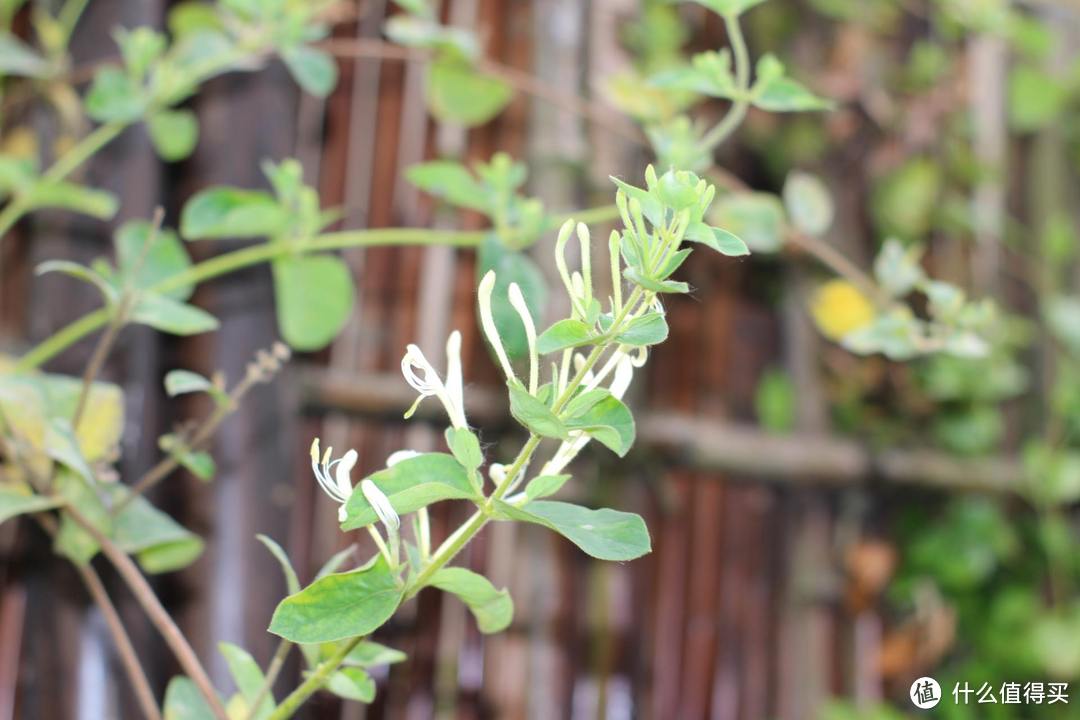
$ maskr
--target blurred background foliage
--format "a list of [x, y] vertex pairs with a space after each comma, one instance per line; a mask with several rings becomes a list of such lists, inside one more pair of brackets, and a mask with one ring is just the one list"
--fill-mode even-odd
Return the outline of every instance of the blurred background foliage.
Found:
[[[843, 601], [852, 612], [880, 612], [886, 628], [875, 663], [884, 683], [883, 704], [839, 698], [821, 711], [823, 720], [887, 720], [907, 713], [906, 684], [921, 674], [934, 675], [948, 691], [955, 682], [1080, 681], [1080, 572], [1075, 505], [1080, 498], [1080, 279], [1077, 264], [1077, 178], [1080, 174], [1080, 8], [1065, 0], [700, 0], [693, 4], [645, 0], [622, 9], [617, 27], [626, 67], [582, 91], [610, 112], [612, 105], [639, 124], [656, 163], [702, 172], [722, 187], [709, 220], [740, 235], [752, 250], [739, 290], [775, 310], [785, 303], [798, 267], [797, 300], [825, 339], [812, 363], [823, 388], [827, 423], [813, 431], [849, 438], [874, 451], [898, 447], [940, 451], [950, 459], [1005, 464], [1017, 477], [1007, 492], [957, 490], [881, 488], [869, 504], [871, 516], [854, 541], [841, 547]], [[73, 30], [9, 0], [0, 4], [0, 22], [16, 31], [0, 38], [0, 65], [23, 82], [6, 85], [0, 190], [11, 193], [39, 177], [40, 160], [60, 155], [86, 133], [91, 120], [125, 123], [145, 114], [154, 148], [165, 161], [184, 158], [197, 144], [198, 127], [182, 107], [187, 87], [174, 88], [145, 104], [129, 103], [132, 76], [141, 82], [139, 51], [158, 58], [153, 37], [120, 42], [128, 75], [98, 74], [84, 102], [64, 47]], [[545, 306], [545, 274], [529, 253], [555, 218], [537, 196], [525, 164], [497, 152], [475, 163], [440, 158], [410, 166], [406, 179], [448, 207], [485, 217], [496, 232], [486, 233], [477, 251], [476, 276], [497, 267], [501, 283], [519, 282], [533, 308]], [[486, 58], [483, 34], [444, 22], [444, 14], [425, 2], [401, 2], [382, 28], [387, 42], [426, 55], [426, 108], [438, 123], [481, 128], [507, 110], [521, 81]], [[218, 227], [190, 201], [179, 218], [185, 239], [266, 235], [267, 216], [294, 220], [277, 242], [316, 234], [340, 220], [302, 180], [300, 167], [286, 161], [265, 166], [274, 193], [233, 188], [229, 192], [265, 213], [250, 232]], [[348, 303], [313, 313], [305, 298], [332, 281], [343, 296], [354, 292], [352, 281], [335, 258], [324, 257], [308, 276], [286, 283], [284, 273], [306, 271], [281, 259], [274, 267], [280, 332], [298, 350], [318, 350], [336, 336], [352, 308]], [[739, 7], [758, 79], [772, 78], [772, 95], [761, 94], [738, 133], [720, 146], [707, 132], [732, 97], [732, 55], [714, 51], [732, 40], [706, 8], [721, 10]], [[800, 381], [780, 365], [761, 371], [748, 413], [769, 435], [799, 437]], [[323, 96], [335, 86], [334, 50], [297, 21], [272, 38], [299, 86]], [[1080, 698], [1066, 706], [938, 706], [937, 716], [952, 718], [1080, 717]], [[61, 206], [103, 219], [116, 213], [115, 200], [90, 189], [65, 186], [37, 198], [40, 207]], [[46, 147], [16, 109], [27, 91], [41, 96], [52, 131]], [[525, 339], [506, 307], [496, 320], [512, 354], [521, 354]], [[186, 2], [169, 15], [172, 33], [207, 22]], [[332, 8], [348, 19], [359, 11], [348, 2]], [[298, 281], [312, 292], [287, 296]]]

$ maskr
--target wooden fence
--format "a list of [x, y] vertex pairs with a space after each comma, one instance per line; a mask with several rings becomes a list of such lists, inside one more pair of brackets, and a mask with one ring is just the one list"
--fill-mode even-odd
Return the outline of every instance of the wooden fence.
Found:
[[[320, 697], [304, 711], [304, 717], [712, 718], [809, 720], [832, 694], [874, 699], [887, 690], [877, 666], [883, 620], [845, 603], [845, 553], [878, 519], [891, 482], [1003, 489], [1018, 475], [1007, 459], [966, 465], [929, 453], [877, 452], [828, 436], [818, 366], [822, 345], [795, 299], [807, 270], [697, 253], [684, 269], [695, 294], [670, 301], [671, 341], [655, 352], [631, 403], [640, 414], [642, 443], [627, 462], [615, 463], [594, 452], [580, 464], [579, 497], [643, 513], [652, 532], [654, 552], [633, 564], [592, 563], [558, 537], [532, 527], [492, 525], [461, 559], [509, 587], [518, 608], [513, 626], [503, 636], [481, 637], [460, 603], [432, 591], [422, 593], [376, 638], [408, 652], [410, 659], [379, 679], [378, 699], [368, 710]], [[342, 71], [339, 89], [325, 102], [299, 94], [280, 66], [216, 80], [194, 101], [203, 132], [193, 158], [167, 167], [155, 160], [143, 130], [130, 130], [89, 167], [86, 175], [124, 198], [118, 221], [147, 216], [161, 203], [171, 224], [191, 193], [216, 182], [261, 188], [260, 160], [296, 156], [328, 205], [344, 208], [344, 227], [425, 226], [480, 227], [477, 217], [443, 212], [403, 180], [403, 168], [438, 155], [483, 160], [499, 149], [525, 160], [531, 168], [529, 189], [557, 211], [609, 201], [608, 174], [639, 177], [647, 157], [636, 131], [604, 104], [600, 80], [630, 62], [617, 42], [622, 22], [637, 10], [634, 0], [450, 0], [443, 12], [450, 22], [479, 28], [491, 66], [521, 90], [507, 112], [483, 129], [466, 132], [434, 124], [423, 106], [423, 59], [378, 43], [388, 2], [368, 0], [333, 35]], [[410, 398], [395, 369], [408, 341], [435, 355], [450, 328], [463, 331], [473, 416], [490, 442], [509, 432], [495, 368], [482, 346], [474, 321], [474, 253], [450, 248], [369, 248], [344, 251], [358, 284], [357, 307], [345, 332], [328, 351], [302, 359], [271, 386], [258, 388], [225, 425], [214, 450], [220, 472], [212, 485], [179, 474], [157, 490], [156, 499], [179, 520], [208, 537], [208, 550], [194, 567], [154, 583], [223, 689], [231, 685], [214, 644], [237, 641], [265, 664], [274, 648], [265, 627], [285, 587], [276, 564], [253, 536], [264, 532], [284, 544], [305, 580], [333, 551], [367, 538], [342, 536], [307, 467], [307, 447], [315, 434], [337, 447], [356, 447], [368, 472], [399, 447], [436, 447], [436, 427], [399, 419]], [[0, 528], [0, 718], [94, 718], [137, 715], [101, 621], [67, 565], [54, 558], [36, 528], [9, 523]], [[173, 424], [206, 410], [198, 401], [166, 401], [160, 388], [164, 371], [180, 367], [237, 378], [253, 353], [276, 340], [269, 269], [262, 267], [214, 280], [194, 298], [222, 320], [221, 332], [186, 341], [129, 329], [105, 374], [126, 388], [128, 425], [120, 472], [130, 475], [157, 457], [156, 438]], [[94, 306], [93, 294], [59, 277], [30, 278], [33, 266], [47, 258], [89, 259], [106, 251], [111, 226], [41, 212], [0, 249], [0, 326], [6, 339], [38, 340]], [[115, 54], [108, 33], [115, 25], [162, 24], [166, 0], [93, 2], [75, 41], [80, 62], [92, 63]], [[781, 365], [796, 379], [799, 432], [778, 439], [752, 429], [752, 394], [762, 370]], [[109, 583], [159, 692], [177, 669], [120, 583]], [[857, 207], [841, 202], [839, 226], [853, 237], [847, 247], [859, 259]], [[52, 363], [53, 370], [77, 373], [91, 350], [85, 342]], [[436, 535], [463, 517], [467, 508], [445, 503], [432, 514]], [[234, 246], [226, 241], [190, 244], [197, 259]], [[780, 305], [757, 290], [765, 276], [784, 289]], [[550, 237], [535, 247], [537, 260], [550, 268]], [[299, 675], [294, 659], [278, 689]]]

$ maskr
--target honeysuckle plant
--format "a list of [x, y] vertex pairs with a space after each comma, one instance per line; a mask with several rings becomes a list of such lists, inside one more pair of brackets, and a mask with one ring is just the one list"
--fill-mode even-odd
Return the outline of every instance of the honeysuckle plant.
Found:
[[[571, 309], [569, 316], [540, 331], [517, 283], [508, 284], [507, 298], [525, 332], [528, 360], [519, 376], [506, 350], [492, 309], [498, 273], [489, 270], [478, 284], [477, 303], [481, 327], [504, 376], [510, 413], [529, 435], [511, 464], [488, 463], [476, 430], [469, 426], [464, 410], [459, 332], [451, 332], [446, 345], [446, 374], [442, 377], [417, 347], [411, 344], [402, 359], [402, 375], [420, 395], [406, 417], [427, 397], [439, 400], [450, 423], [444, 435], [448, 452], [417, 453], [409, 450], [393, 455], [385, 468], [355, 483], [349, 475], [358, 457], [353, 449], [335, 461], [329, 448], [321, 455], [317, 438], [311, 448], [312, 471], [318, 484], [339, 507], [341, 530], [366, 529], [375, 541], [377, 553], [360, 567], [327, 575], [286, 598], [275, 611], [269, 630], [287, 642], [333, 648], [312, 668], [308, 679], [267, 716], [285, 717], [318, 688], [353, 685], [357, 694], [370, 685], [370, 678], [359, 672], [343, 673], [340, 666], [408, 600], [428, 586], [456, 595], [473, 612], [481, 632], [498, 632], [512, 622], [513, 604], [507, 592], [469, 569], [450, 565], [467, 543], [490, 521], [520, 521], [541, 525], [559, 533], [595, 559], [629, 561], [647, 553], [652, 545], [643, 520], [637, 515], [609, 508], [594, 509], [549, 499], [571, 478], [565, 471], [576, 455], [593, 439], [622, 457], [630, 450], [635, 434], [633, 416], [622, 400], [636, 368], [645, 364], [650, 347], [664, 341], [668, 331], [662, 299], [665, 294], [689, 292], [687, 284], [672, 278], [697, 243], [729, 256], [748, 252], [739, 238], [702, 220], [716, 190], [691, 172], [669, 171], [659, 176], [649, 167], [644, 189], [616, 180], [622, 229], [611, 233], [606, 246], [608, 258], [599, 271], [608, 275], [609, 296], [601, 300], [593, 240], [587, 226], [568, 219], [559, 232], [555, 247], [556, 262]], [[464, 500], [476, 506], [473, 515], [433, 548], [427, 506], [446, 500]], [[570, 271], [565, 248], [574, 237], [580, 246], [580, 268]], [[543, 449], [551, 452], [536, 470], [534, 461]]]

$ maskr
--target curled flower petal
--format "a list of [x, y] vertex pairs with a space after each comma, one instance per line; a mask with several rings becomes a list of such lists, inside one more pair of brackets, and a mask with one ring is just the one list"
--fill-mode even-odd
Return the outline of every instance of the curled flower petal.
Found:
[[388, 468], [392, 467], [398, 463], [423, 454], [417, 451], [409, 449], [403, 449], [393, 453], [386, 459], [386, 465]]
[[495, 323], [491, 303], [491, 298], [495, 283], [496, 276], [494, 271], [488, 271], [482, 279], [478, 287], [478, 302], [481, 318], [482, 327], [487, 338], [494, 350], [505, 375], [509, 381], [516, 378]]
[[426, 397], [436, 396], [443, 405], [454, 427], [468, 427], [464, 412], [460, 357], [460, 333], [453, 331], [447, 342], [448, 361], [447, 384], [443, 382], [438, 373], [417, 345], [409, 344], [401, 361], [402, 374], [408, 383], [421, 395], [405, 415], [406, 419], [411, 416], [421, 401]]
[[385, 527], [391, 531], [397, 531], [400, 527], [400, 519], [386, 495], [369, 479], [363, 479], [360, 484], [361, 491]]
[[453, 330], [448, 337], [446, 345], [447, 367], [445, 387], [452, 403], [457, 408], [461, 410], [461, 424], [456, 427], [467, 427], [464, 417], [463, 380], [461, 357], [461, 349], [462, 337], [459, 331]]
[[338, 516], [342, 522], [346, 518], [345, 505], [354, 490], [350, 478], [351, 471], [358, 461], [358, 453], [351, 449], [341, 458], [331, 461], [333, 449], [328, 446], [320, 458], [319, 438], [315, 438], [311, 446], [310, 451], [312, 471], [321, 489], [333, 500], [340, 504]]
[[520, 287], [515, 281], [509, 284], [508, 293], [509, 301], [520, 317], [526, 332], [527, 343], [529, 350], [530, 368], [529, 383], [528, 390], [531, 395], [537, 392], [539, 373], [539, 361], [537, 347], [537, 335], [534, 322]]
[[350, 477], [351, 470], [355, 466], [358, 459], [358, 454], [356, 450], [350, 449], [340, 460], [336, 461], [336, 465], [334, 478], [337, 487], [342, 496], [347, 499], [352, 494], [353, 488]]

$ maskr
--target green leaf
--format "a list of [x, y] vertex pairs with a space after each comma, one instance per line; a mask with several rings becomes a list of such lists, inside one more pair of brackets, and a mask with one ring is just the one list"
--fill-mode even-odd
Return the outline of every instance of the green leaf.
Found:
[[183, 439], [173, 434], [166, 434], [158, 437], [158, 444], [161, 450], [169, 454], [186, 469], [202, 481], [209, 481], [215, 475], [216, 467], [213, 458], [205, 451], [196, 451], [191, 449]]
[[35, 269], [35, 275], [39, 276], [52, 272], [59, 272], [88, 283], [94, 285], [102, 295], [106, 303], [112, 304], [119, 301], [120, 291], [104, 277], [90, 268], [71, 261], [63, 260], [48, 260], [39, 264]]
[[436, 53], [450, 59], [476, 59], [481, 53], [475, 33], [464, 28], [443, 26], [432, 20], [433, 11], [429, 9], [421, 18], [398, 14], [392, 17], [385, 23], [384, 27], [387, 37], [396, 43], [407, 46], [424, 48], [432, 50]]
[[642, 518], [635, 514], [608, 509], [593, 510], [564, 502], [539, 500], [518, 508], [501, 501], [496, 502], [497, 509], [508, 518], [542, 525], [561, 534], [591, 556], [602, 560], [621, 561], [634, 559], [652, 551], [648, 531]]
[[[225, 659], [230, 673], [248, 709], [257, 698], [266, 679], [258, 664], [248, 652], [239, 646], [226, 642], [220, 642], [217, 647]], [[272, 698], [267, 694], [261, 701], [256, 711], [250, 716], [256, 720], [261, 720], [270, 714], [275, 706]]]
[[739, 89], [731, 68], [731, 53], [725, 49], [721, 51], [708, 51], [694, 55], [691, 64], [665, 70], [649, 78], [650, 83], [659, 87], [687, 91], [718, 98], [735, 99], [739, 94]]
[[[205, 546], [202, 539], [179, 524], [168, 515], [155, 507], [140, 495], [130, 500], [114, 518], [110, 535], [121, 550], [135, 557], [146, 572], [155, 574], [175, 571], [188, 566], [200, 556]], [[107, 486], [113, 507], [118, 505], [131, 495], [125, 486], [111, 485]]]
[[833, 109], [834, 105], [831, 101], [818, 97], [801, 84], [784, 76], [767, 84], [753, 102], [756, 107], [771, 112], [788, 112], [828, 110]]
[[1070, 296], [1049, 297], [1045, 302], [1043, 314], [1050, 330], [1074, 355], [1080, 355], [1080, 297]]
[[337, 257], [326, 255], [283, 258], [272, 262], [279, 329], [284, 340], [295, 349], [305, 351], [319, 350], [329, 344], [345, 325], [353, 306], [355, 290], [351, 274], [347, 265]]
[[705, 7], [722, 16], [729, 16], [733, 17], [743, 13], [766, 0], [691, 0]]
[[542, 437], [558, 438], [563, 440], [568, 439], [568, 432], [566, 427], [545, 403], [534, 397], [518, 381], [511, 380], [507, 383], [509, 391], [511, 415], [531, 432]]
[[484, 124], [501, 112], [513, 97], [513, 88], [501, 79], [480, 73], [468, 64], [452, 60], [436, 59], [428, 67], [427, 102], [431, 112], [439, 121], [471, 127]]
[[344, 660], [344, 664], [365, 668], [395, 664], [406, 660], [407, 656], [404, 652], [372, 641], [363, 641], [350, 651]]
[[0, 35], [0, 76], [45, 77], [50, 74], [51, 67], [48, 61], [31, 48], [25, 44], [10, 32], [2, 31]]
[[288, 215], [269, 194], [259, 191], [252, 191], [220, 186], [203, 190], [188, 200], [181, 213], [181, 234], [188, 240], [209, 238], [274, 236], [288, 223]]
[[149, 27], [144, 26], [130, 29], [120, 28], [114, 34], [117, 43], [129, 74], [138, 78], [144, 77], [152, 64], [159, 59], [166, 49], [167, 41], [164, 35]]
[[325, 689], [341, 698], [370, 704], [374, 699], [376, 694], [376, 685], [374, 680], [365, 670], [355, 667], [343, 667], [332, 674], [327, 682]]
[[742, 239], [752, 252], [776, 252], [783, 246], [784, 216], [783, 208], [777, 196], [768, 193], [746, 192], [727, 195], [716, 201], [710, 209], [710, 218], [714, 224], [725, 227]]
[[538, 354], [543, 355], [568, 348], [579, 347], [585, 345], [592, 344], [596, 338], [590, 326], [581, 320], [573, 319], [564, 319], [555, 323], [538, 336], [537, 344]]
[[53, 459], [76, 473], [89, 483], [94, 483], [94, 475], [86, 459], [83, 455], [77, 438], [70, 421], [65, 417], [52, 417], [46, 429], [45, 440], [45, 448], [48, 455]]
[[195, 683], [185, 676], [176, 676], [169, 682], [164, 699], [164, 720], [215, 720], [215, 716]]
[[205, 311], [191, 305], [177, 301], [160, 294], [147, 292], [140, 295], [138, 302], [132, 312], [131, 317], [133, 322], [150, 326], [163, 332], [184, 336], [197, 334], [217, 329], [219, 325], [217, 319]]
[[490, 270], [495, 270], [496, 280], [492, 295], [492, 315], [509, 358], [515, 359], [528, 357], [528, 346], [526, 334], [519, 315], [506, 299], [510, 282], [517, 282], [534, 320], [542, 316], [543, 308], [547, 301], [548, 289], [543, 273], [532, 259], [523, 253], [506, 249], [494, 234], [486, 237], [480, 247], [477, 263], [477, 281]]
[[380, 554], [372, 566], [349, 572], [328, 575], [316, 581], [303, 590], [284, 599], [275, 611], [268, 631], [296, 643], [318, 643], [335, 641], [369, 634], [391, 617], [402, 599], [402, 588], [397, 578]]
[[487, 191], [464, 166], [457, 162], [445, 160], [438, 160], [411, 165], [405, 172], [406, 178], [416, 186], [430, 194], [443, 199], [453, 205], [473, 209], [487, 214], [492, 210]]
[[[57, 418], [70, 425], [68, 418], [73, 417], [83, 386], [82, 379], [52, 374], [18, 375], [0, 373], [0, 407], [7, 421], [24, 441], [41, 451], [45, 451], [48, 418]], [[93, 462], [110, 455], [118, 445], [124, 425], [124, 400], [122, 390], [114, 384], [99, 381], [92, 383], [81, 422], [75, 436], [78, 442], [78, 451], [86, 461]]]
[[796, 402], [794, 386], [787, 374], [777, 370], [769, 370], [764, 373], [756, 389], [754, 401], [757, 418], [761, 426], [772, 433], [780, 434], [789, 432], [795, 425]]
[[132, 122], [138, 119], [145, 110], [148, 98], [144, 90], [122, 69], [115, 67], [105, 67], [98, 71], [86, 96], [86, 111], [91, 118], [100, 122]]
[[288, 591], [290, 595], [300, 591], [300, 583], [295, 571], [292, 566], [287, 554], [280, 545], [267, 535], [261, 534], [257, 534], [255, 538], [265, 545], [281, 566], [283, 573], [285, 577]]
[[889, 238], [885, 242], [874, 262], [874, 275], [878, 283], [890, 296], [897, 298], [905, 296], [927, 279], [920, 264], [922, 249], [919, 245], [906, 246], [894, 238]]
[[[112, 518], [92, 484], [76, 473], [64, 469], [56, 474], [54, 488], [66, 503], [76, 507], [87, 520], [107, 536], [111, 534]], [[59, 530], [54, 539], [54, 550], [77, 564], [86, 564], [98, 553], [99, 545], [86, 529], [75, 523], [67, 513], [61, 513]]]
[[0, 154], [0, 196], [8, 195], [20, 191], [38, 181], [39, 177], [36, 158], [20, 157]]
[[465, 468], [471, 485], [478, 494], [482, 491], [483, 481], [478, 472], [484, 461], [484, 457], [477, 436], [466, 428], [457, 428], [451, 427], [446, 429], [445, 436], [447, 444], [456, 460]]
[[894, 235], [905, 241], [914, 240], [926, 234], [930, 228], [940, 196], [943, 181], [941, 167], [928, 157], [916, 157], [889, 173], [875, 185], [871, 200], [872, 215], [879, 232], [886, 236]]
[[103, 220], [111, 219], [117, 211], [118, 202], [115, 196], [107, 192], [63, 181], [40, 181], [30, 187], [27, 197], [27, 204], [30, 209], [57, 208], [69, 210]]
[[686, 282], [666, 280], [659, 280], [647, 276], [634, 267], [626, 267], [623, 272], [624, 277], [629, 281], [647, 290], [659, 293], [689, 293], [689, 286]]
[[570, 429], [581, 430], [606, 446], [621, 457], [625, 456], [635, 440], [635, 423], [632, 415], [627, 407], [605, 389], [596, 389], [576, 396], [567, 406], [565, 413], [567, 417], [566, 427]]
[[[453, 456], [443, 453], [428, 453], [403, 460], [368, 477], [386, 495], [398, 515], [404, 515], [436, 502], [452, 499], [476, 499], [477, 493], [469, 480], [465, 469]], [[346, 504], [347, 517], [341, 526], [344, 531], [366, 526], [378, 521], [378, 517], [362, 492], [353, 492]]]
[[[117, 266], [120, 283], [129, 283], [134, 289], [147, 289], [188, 269], [192, 263], [182, 243], [173, 231], [159, 228], [155, 234], [152, 223], [141, 220], [125, 222], [114, 234], [114, 244], [117, 256]], [[161, 295], [180, 301], [187, 300], [193, 292], [194, 285], [190, 283], [175, 288]], [[152, 244], [147, 247], [152, 238]]]
[[833, 103], [816, 96], [801, 84], [785, 75], [784, 65], [774, 56], [766, 53], [759, 60], [756, 67], [757, 79], [751, 92], [754, 106], [772, 112], [828, 110], [833, 108]]
[[11, 485], [0, 485], [0, 524], [7, 520], [22, 514], [35, 513], [51, 509], [60, 506], [62, 501], [58, 499], [32, 494], [28, 491], [21, 491]]
[[563, 475], [544, 475], [536, 477], [529, 481], [524, 489], [524, 492], [529, 501], [535, 500], [555, 494], [569, 479], [571, 475], [565, 474]]
[[812, 236], [820, 236], [828, 229], [832, 222], [834, 214], [833, 199], [823, 182], [816, 176], [800, 171], [795, 171], [789, 174], [783, 189], [783, 198], [790, 218], [794, 226], [802, 232]]
[[155, 113], [148, 118], [147, 125], [152, 144], [160, 157], [165, 161], [174, 162], [188, 157], [196, 146], [199, 130], [198, 122], [194, 114], [188, 110], [163, 110]]
[[649, 312], [639, 317], [635, 318], [628, 323], [625, 329], [616, 336], [616, 341], [623, 344], [638, 346], [646, 346], [658, 344], [667, 339], [669, 330], [663, 313], [655, 312]]
[[499, 632], [509, 626], [513, 615], [513, 603], [507, 589], [497, 590], [487, 578], [462, 567], [442, 568], [434, 574], [428, 584], [456, 596], [467, 605], [476, 619], [480, 631], [487, 634]]
[[188, 370], [178, 369], [167, 372], [164, 380], [164, 386], [167, 394], [171, 397], [183, 394], [198, 392], [208, 392], [214, 388], [210, 380], [199, 374]]
[[301, 45], [284, 50], [281, 55], [290, 73], [299, 85], [307, 92], [318, 97], [326, 97], [335, 87], [338, 77], [338, 70], [336, 62], [328, 53], [306, 45]]
[[1045, 69], [1027, 64], [1018, 64], [1010, 71], [1008, 81], [1008, 113], [1010, 126], [1020, 132], [1033, 132], [1050, 126], [1060, 117], [1070, 97], [1069, 87], [1059, 79], [1048, 74]]

